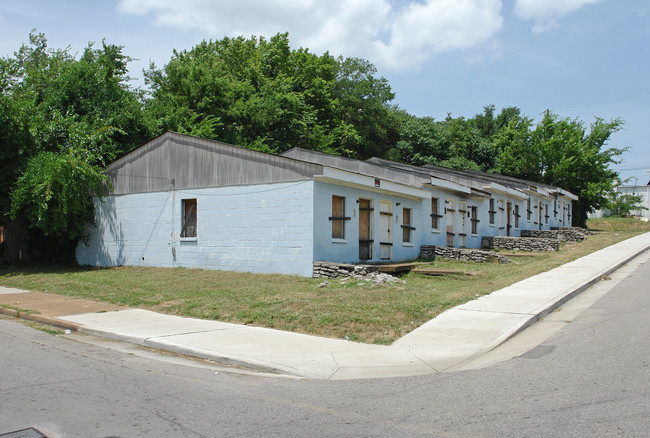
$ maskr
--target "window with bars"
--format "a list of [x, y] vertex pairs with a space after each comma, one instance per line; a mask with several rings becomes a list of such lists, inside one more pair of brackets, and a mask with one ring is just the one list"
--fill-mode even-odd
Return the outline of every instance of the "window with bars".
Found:
[[431, 203], [431, 211], [432, 209], [431, 218], [431, 228], [435, 230], [439, 230], [440, 224], [440, 220], [443, 216], [439, 213], [439, 199], [437, 198], [432, 198]]
[[412, 232], [416, 229], [412, 226], [413, 222], [412, 213], [412, 209], [408, 208], [403, 208], [402, 215], [402, 225], [403, 243], [412, 243]]
[[345, 239], [345, 222], [351, 218], [345, 216], [345, 197], [340, 196], [336, 195], [332, 195], [332, 216], [328, 218], [332, 223], [332, 231], [331, 235], [333, 239]]
[[182, 199], [181, 204], [182, 202], [181, 210], [183, 214], [182, 219], [180, 238], [197, 238], [197, 199]]

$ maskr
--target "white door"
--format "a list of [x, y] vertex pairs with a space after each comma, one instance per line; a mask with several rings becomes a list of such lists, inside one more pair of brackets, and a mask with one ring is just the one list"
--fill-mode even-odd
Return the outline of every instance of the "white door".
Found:
[[467, 208], [465, 202], [459, 201], [458, 205], [459, 207], [459, 240], [458, 238], [459, 247], [463, 248], [466, 247], [467, 218]]
[[455, 233], [455, 200], [451, 199], [447, 199], [446, 202], [445, 212], [446, 220], [447, 247], [454, 247]]
[[392, 202], [380, 201], [380, 259], [386, 260], [390, 260], [392, 256], [392, 250], [393, 242], [392, 231], [393, 215]]

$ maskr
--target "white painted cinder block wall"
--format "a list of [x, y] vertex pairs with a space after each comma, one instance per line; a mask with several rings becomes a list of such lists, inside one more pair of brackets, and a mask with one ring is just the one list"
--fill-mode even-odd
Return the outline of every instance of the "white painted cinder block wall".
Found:
[[[96, 201], [96, 226], [88, 226], [90, 237], [87, 244], [81, 243], [77, 249], [77, 261], [83, 265], [106, 266], [130, 265], [141, 266], [204, 268], [247, 272], [292, 274], [311, 277], [313, 268], [313, 180], [304, 182], [172, 191], [106, 197], [103, 202]], [[197, 198], [197, 239], [181, 239], [181, 201]]]
[[[393, 211], [392, 224], [392, 255], [391, 260], [403, 260], [414, 259], [419, 256], [420, 246], [425, 239], [426, 233], [431, 234], [430, 225], [425, 226], [426, 221], [430, 221], [430, 199], [425, 201], [418, 201], [391, 195], [315, 181], [314, 194], [314, 261], [329, 261], [343, 263], [352, 263], [359, 262], [359, 205], [357, 201], [360, 197], [371, 200], [374, 210], [372, 215], [373, 243], [372, 257], [371, 261], [380, 262], [380, 201], [387, 201], [391, 203]], [[345, 215], [351, 219], [345, 222], [345, 239], [332, 239], [332, 223], [329, 219], [332, 215], [332, 195], [345, 196]], [[403, 208], [412, 208], [414, 230], [412, 236], [412, 243], [403, 243], [402, 238], [402, 214]]]

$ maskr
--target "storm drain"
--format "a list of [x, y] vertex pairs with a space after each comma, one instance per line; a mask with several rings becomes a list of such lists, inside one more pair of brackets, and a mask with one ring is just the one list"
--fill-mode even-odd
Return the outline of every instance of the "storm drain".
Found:
[[0, 438], [47, 438], [47, 437], [34, 428], [30, 428], [7, 433], [0, 434]]

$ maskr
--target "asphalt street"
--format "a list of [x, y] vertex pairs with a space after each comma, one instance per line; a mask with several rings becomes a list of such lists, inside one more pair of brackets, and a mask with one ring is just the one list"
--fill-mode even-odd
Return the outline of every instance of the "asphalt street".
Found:
[[[138, 348], [121, 350], [101, 348], [82, 341], [82, 335], [67, 337], [48, 334], [7, 318], [0, 320], [0, 434], [33, 426], [59, 437], [149, 437], [352, 436], [393, 437], [398, 436], [485, 437], [522, 436], [586, 437], [603, 436], [645, 437], [650, 429], [650, 287], [650, 262], [645, 262], [618, 283], [612, 281], [613, 288], [580, 313], [560, 309], [551, 316], [563, 324], [537, 346], [482, 368], [416, 377], [346, 381], [309, 381], [229, 373], [213, 364], [158, 355]], [[537, 329], [533, 326], [520, 336]]]

